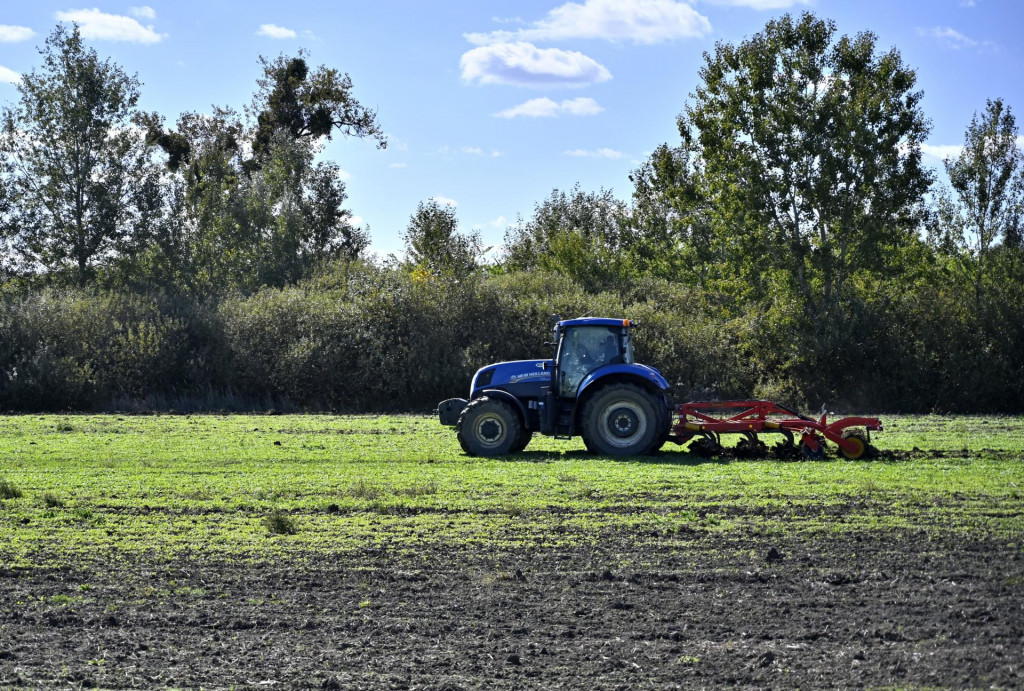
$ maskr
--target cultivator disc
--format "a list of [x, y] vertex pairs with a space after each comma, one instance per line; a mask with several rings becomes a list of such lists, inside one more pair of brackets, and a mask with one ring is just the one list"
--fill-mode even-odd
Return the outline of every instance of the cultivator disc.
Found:
[[772, 453], [775, 458], [782, 460], [790, 460], [799, 458], [801, 454], [800, 449], [796, 446], [793, 435], [790, 431], [784, 429], [779, 431], [783, 436], [783, 440], [778, 442], [773, 446]]
[[709, 458], [721, 454], [723, 450], [720, 443], [718, 435], [714, 433], [703, 433], [696, 441], [692, 442], [688, 448], [688, 452], [705, 458]]
[[768, 449], [766, 444], [759, 439], [757, 434], [752, 432], [745, 432], [742, 439], [736, 444], [735, 451], [736, 456], [742, 458], [762, 458], [768, 456]]

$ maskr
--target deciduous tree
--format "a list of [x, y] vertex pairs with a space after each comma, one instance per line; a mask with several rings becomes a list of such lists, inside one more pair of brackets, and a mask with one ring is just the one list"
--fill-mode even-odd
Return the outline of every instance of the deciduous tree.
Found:
[[820, 329], [857, 271], [879, 272], [891, 266], [901, 247], [914, 241], [920, 205], [932, 177], [921, 165], [920, 145], [929, 130], [915, 76], [895, 50], [879, 51], [872, 33], [837, 37], [834, 23], [806, 13], [797, 20], [788, 15], [769, 22], [763, 31], [736, 45], [720, 43], [704, 59], [698, 86], [678, 120], [683, 152], [695, 159], [697, 191], [670, 185], [668, 194], [681, 219], [693, 219], [695, 209], [706, 214], [717, 256], [752, 286], [788, 285]]
[[1001, 245], [1011, 248], [1021, 248], [1024, 212], [1024, 155], [1018, 145], [1018, 127], [1011, 109], [1001, 99], [987, 100], [986, 108], [980, 116], [975, 113], [966, 131], [963, 150], [960, 154], [947, 158], [945, 164], [953, 194], [940, 194], [939, 211], [941, 241], [949, 247], [961, 251], [970, 262], [976, 300], [980, 302], [985, 278], [992, 260], [993, 251]]
[[0, 191], [5, 201], [0, 207], [0, 231], [9, 238], [24, 269], [31, 271], [46, 270], [52, 274], [69, 270], [80, 285], [86, 283], [98, 264], [128, 247], [141, 222], [149, 217], [139, 209], [152, 174], [142, 134], [131, 126], [139, 95], [139, 81], [109, 60], [101, 60], [94, 49], [84, 46], [78, 26], [69, 29], [59, 25], [49, 36], [42, 50], [43, 66], [23, 75], [18, 87], [19, 103], [3, 110], [0, 138]]
[[476, 269], [484, 250], [478, 233], [464, 235], [458, 231], [458, 218], [454, 207], [432, 199], [418, 204], [416, 211], [411, 217], [403, 238], [406, 248], [408, 262], [436, 276], [464, 277]]
[[628, 206], [604, 188], [597, 193], [584, 192], [577, 183], [569, 193], [555, 189], [547, 199], [536, 205], [532, 218], [518, 223], [507, 231], [505, 237], [505, 265], [514, 270], [542, 269], [564, 274], [592, 290], [608, 289], [634, 272], [629, 257], [634, 238]]

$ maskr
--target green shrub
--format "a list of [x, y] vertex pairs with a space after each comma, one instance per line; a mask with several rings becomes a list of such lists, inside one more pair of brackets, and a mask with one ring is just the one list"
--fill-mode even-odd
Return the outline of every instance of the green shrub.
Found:
[[22, 497], [23, 493], [19, 488], [3, 478], [0, 478], [0, 499], [14, 499]]
[[296, 520], [289, 515], [279, 510], [276, 510], [264, 519], [264, 524], [272, 534], [287, 535], [295, 535], [298, 531], [298, 525]]

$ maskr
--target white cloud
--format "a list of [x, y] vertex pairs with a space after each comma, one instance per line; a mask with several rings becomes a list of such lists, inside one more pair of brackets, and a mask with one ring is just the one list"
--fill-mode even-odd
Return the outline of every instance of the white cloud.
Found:
[[136, 17], [142, 19], [149, 19], [151, 20], [156, 18], [156, 12], [152, 7], [143, 5], [145, 6], [131, 7], [128, 10]]
[[465, 146], [461, 148], [462, 153], [473, 155], [482, 156], [483, 152], [481, 148]]
[[297, 37], [297, 33], [293, 30], [273, 24], [261, 24], [256, 34], [275, 39], [293, 39]]
[[35, 36], [35, 32], [31, 28], [13, 25], [0, 25], [0, 42], [18, 42], [30, 39]]
[[490, 151], [490, 155], [492, 158], [501, 157], [503, 154], [503, 152], [499, 150], [493, 149]]
[[810, 0], [707, 0], [714, 4], [730, 6], [745, 7], [757, 10], [782, 9], [798, 5], [806, 5], [810, 4]]
[[507, 118], [524, 117], [556, 117], [562, 114], [577, 115], [595, 115], [605, 110], [593, 98], [579, 98], [564, 100], [559, 103], [546, 97], [531, 100], [500, 112], [492, 114], [496, 117]]
[[453, 207], [457, 207], [458, 203], [453, 199], [438, 195], [430, 197], [429, 201], [434, 201], [441, 205], [445, 205]]
[[710, 21], [686, 3], [673, 0], [585, 0], [583, 4], [568, 2], [550, 11], [546, 17], [524, 28], [513, 31], [497, 31], [465, 34], [465, 38], [474, 44], [481, 45], [514, 41], [546, 41], [572, 39], [602, 39], [612, 41], [628, 40], [636, 43], [653, 44], [684, 37], [701, 37], [711, 32]]
[[0, 83], [18, 84], [21, 80], [21, 75], [13, 70], [0, 65]]
[[937, 160], [942, 161], [949, 157], [959, 156], [963, 149], [963, 145], [941, 145], [921, 144], [921, 150], [924, 155]]
[[574, 157], [601, 158], [608, 159], [621, 159], [626, 155], [622, 152], [608, 148], [601, 148], [594, 151], [578, 149], [565, 151], [564, 155]]
[[483, 84], [504, 84], [535, 87], [572, 87], [585, 86], [606, 81], [612, 78], [611, 73], [596, 61], [582, 53], [557, 49], [540, 49], [529, 43], [520, 42], [482, 46], [468, 51], [461, 57], [462, 79], [467, 82]]
[[507, 219], [502, 214], [499, 217], [489, 222], [482, 224], [475, 224], [473, 227], [474, 230], [482, 230], [486, 228], [504, 228], [507, 224]]
[[940, 27], [920, 28], [916, 28], [916, 33], [920, 36], [935, 38], [948, 47], [952, 49], [971, 48], [977, 48], [980, 50], [993, 50], [998, 47], [993, 41], [981, 41], [971, 38], [960, 32], [950, 27]]
[[358, 215], [354, 215], [349, 218], [350, 225], [355, 226], [360, 226], [364, 224], [364, 218]]
[[395, 169], [403, 169], [407, 167], [407, 163], [401, 162], [395, 162], [397, 163], [393, 163], [389, 164], [389, 167]]
[[1021, 135], [1016, 138], [1016, 143], [1018, 147], [1024, 149], [1024, 135]]
[[391, 133], [385, 133], [385, 136], [388, 142], [388, 150], [393, 151], [407, 151], [409, 148], [408, 143], [400, 139]]
[[580, 116], [594, 115], [598, 114], [604, 110], [594, 99], [582, 97], [569, 100], [563, 100], [560, 105], [561, 109], [568, 114]]
[[56, 18], [63, 22], [76, 22], [79, 26], [83, 37], [89, 39], [124, 41], [148, 44], [160, 42], [166, 36], [157, 33], [151, 25], [144, 27], [135, 19], [127, 16], [108, 14], [94, 8], [77, 10], [61, 11], [56, 13]]
[[344, 181], [348, 181], [352, 179], [352, 174], [348, 171], [339, 168], [337, 171], [337, 176], [339, 180]]
[[553, 117], [557, 116], [560, 110], [560, 106], [555, 100], [545, 97], [530, 100], [526, 102], [508, 109], [493, 114], [494, 117], [508, 118], [523, 117]]

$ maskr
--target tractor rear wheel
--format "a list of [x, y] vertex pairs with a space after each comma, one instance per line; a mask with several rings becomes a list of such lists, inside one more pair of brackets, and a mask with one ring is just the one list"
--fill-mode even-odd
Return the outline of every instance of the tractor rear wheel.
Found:
[[533, 431], [523, 428], [522, 428], [519, 437], [510, 449], [510, 453], [519, 453], [523, 451], [532, 439]]
[[522, 440], [522, 425], [518, 415], [507, 403], [484, 396], [470, 402], [462, 412], [456, 426], [458, 439], [463, 450], [471, 456], [497, 456], [512, 452], [516, 443]]
[[672, 412], [670, 408], [664, 407], [658, 424], [662, 431], [655, 444], [652, 448], [649, 453], [653, 454], [659, 451], [670, 438], [672, 431], [671, 427], [672, 421]]
[[654, 398], [638, 386], [629, 384], [610, 384], [597, 392], [588, 400], [583, 411], [582, 437], [588, 450], [606, 455], [623, 456], [650, 454], [664, 435], [660, 425], [663, 417]]

